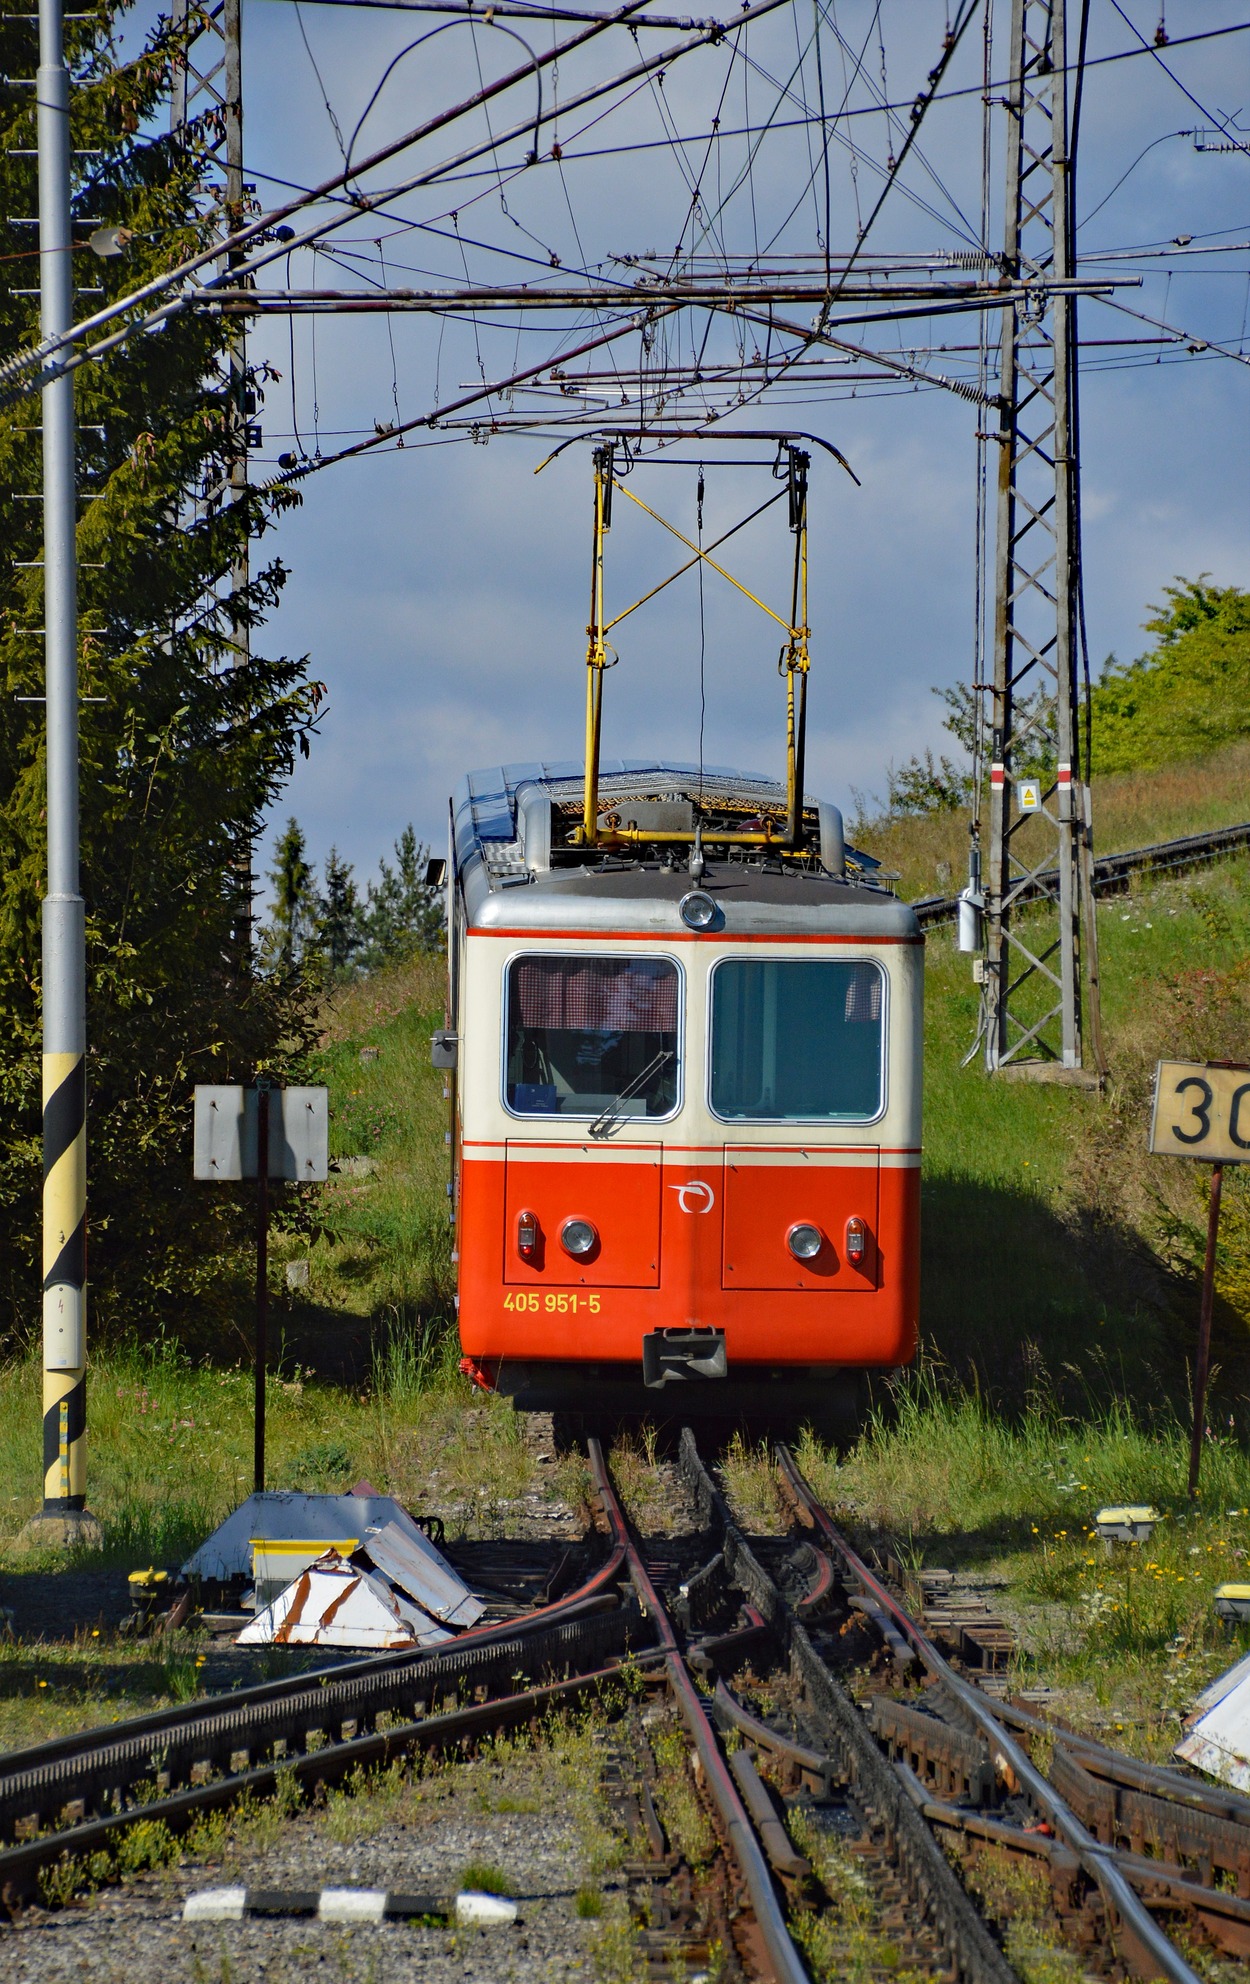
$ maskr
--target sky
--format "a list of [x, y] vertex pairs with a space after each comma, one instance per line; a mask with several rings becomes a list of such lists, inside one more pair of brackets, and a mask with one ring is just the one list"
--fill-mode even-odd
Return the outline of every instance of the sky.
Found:
[[[620, 417], [644, 363], [749, 360], [765, 333], [690, 312], [658, 328], [647, 354], [636, 331], [566, 369], [602, 375], [578, 403], [551, 386], [487, 402], [503, 424], [526, 413], [546, 425], [508, 433], [429, 428], [301, 478], [302, 502], [256, 548], [290, 568], [282, 603], [260, 637], [270, 650], [303, 655], [328, 692], [321, 733], [274, 810], [273, 830], [294, 813], [318, 863], [333, 844], [365, 878], [408, 823], [441, 851], [450, 792], [468, 768], [533, 757], [581, 757], [590, 545], [590, 449], [573, 444], [536, 474], [575, 408]], [[951, 0], [801, 0], [542, 131], [539, 166], [523, 165], [534, 138], [508, 135], [538, 108], [534, 77], [428, 139], [355, 182], [385, 201], [351, 214], [323, 250], [273, 264], [261, 282], [303, 288], [570, 280], [578, 269], [620, 281], [630, 255], [688, 271], [850, 251], [911, 121], [875, 106], [911, 103], [939, 55]], [[1084, 85], [1077, 178], [1080, 256], [1136, 251], [1080, 270], [1142, 281], [1081, 307], [1085, 586], [1092, 659], [1142, 653], [1142, 623], [1177, 574], [1250, 586], [1247, 317], [1250, 300], [1250, 150], [1250, 32], [1177, 47], [1177, 39], [1238, 22], [1232, 0], [1090, 0], [1089, 55], [1097, 58], [1171, 38], [1130, 60], [1092, 63]], [[851, 811], [884, 793], [889, 767], [928, 747], [953, 749], [933, 689], [971, 678], [974, 664], [976, 405], [937, 386], [837, 382], [836, 366], [816, 385], [785, 378], [725, 424], [806, 430], [837, 444], [859, 481], [814, 449], [808, 787]], [[246, 174], [263, 209], [400, 135], [551, 45], [550, 22], [463, 23], [307, 0], [242, 0]], [[470, 321], [380, 314], [261, 321], [248, 349], [270, 367], [256, 475], [277, 475], [280, 454], [307, 463], [585, 341], [596, 324], [567, 310]], [[620, 626], [605, 698], [604, 754], [698, 756], [712, 762], [780, 775], [784, 732], [778, 627], [714, 574], [684, 578]], [[981, 234], [981, 18], [966, 33], [863, 245], [868, 255], [975, 253]], [[706, 539], [774, 494], [770, 447], [705, 443], [635, 467], [627, 487], [693, 536], [700, 461], [704, 464]], [[619, 497], [606, 557], [609, 610], [618, 610], [680, 563], [681, 546]], [[966, 315], [847, 333], [927, 372], [972, 377], [979, 327]], [[677, 32], [610, 30], [544, 73], [544, 104], [560, 101], [682, 38]], [[733, 572], [784, 613], [791, 549], [782, 503], [724, 550]], [[493, 136], [497, 149], [435, 183], [401, 195], [399, 182]], [[1003, 114], [993, 114], [989, 243], [1000, 243]], [[1008, 8], [997, 5], [990, 72], [1002, 89]], [[1187, 334], [1185, 341], [1114, 346], [1093, 341], [1157, 336], [1141, 314]], [[713, 401], [688, 374], [669, 419]], [[827, 184], [814, 110], [831, 133]]]

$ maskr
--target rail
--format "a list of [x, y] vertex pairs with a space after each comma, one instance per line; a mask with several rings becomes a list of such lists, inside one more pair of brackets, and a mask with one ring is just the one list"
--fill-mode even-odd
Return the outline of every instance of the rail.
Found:
[[[1047, 1867], [1060, 1914], [1089, 1960], [1115, 1953], [1138, 1976], [1196, 1984], [1196, 1974], [1150, 1911], [1181, 1917], [1224, 1954], [1250, 1956], [1250, 1799], [1123, 1756], [1012, 1704], [992, 1702], [952, 1667], [892, 1590], [842, 1536], [783, 1446], [776, 1450], [782, 1486], [803, 1528], [785, 1539], [746, 1541], [687, 1427], [678, 1446], [681, 1474], [695, 1512], [693, 1535], [640, 1542], [621, 1503], [600, 1441], [587, 1442], [603, 1557], [570, 1595], [426, 1653], [373, 1657], [60, 1739], [9, 1759], [0, 1772], [0, 1898], [13, 1911], [38, 1891], [40, 1872], [65, 1855], [86, 1859], [134, 1823], [160, 1820], [176, 1832], [200, 1813], [278, 1791], [284, 1776], [310, 1788], [417, 1751], [442, 1751], [541, 1720], [549, 1709], [595, 1699], [627, 1702], [638, 1687], [665, 1689], [692, 1742], [698, 1782], [718, 1825], [721, 1873], [677, 1884], [706, 1944], [712, 1919], [772, 1984], [804, 1984], [808, 1974], [787, 1909], [810, 1910], [812, 1871], [788, 1831], [775, 1780], [838, 1806], [889, 1909], [906, 1895], [900, 1932], [928, 1963], [962, 1984], [1015, 1984], [1015, 1972], [939, 1841], [960, 1835], [963, 1854], [1000, 1847]], [[662, 1896], [682, 1857], [669, 1850], [646, 1785], [630, 1768], [626, 1831], [645, 1845], [626, 1875]], [[907, 1686], [883, 1690], [880, 1652], [866, 1698], [853, 1698], [842, 1678], [876, 1642]], [[789, 1666], [784, 1716], [756, 1681], [779, 1658]], [[627, 1723], [643, 1775], [653, 1768], [645, 1717]], [[663, 1926], [637, 1931], [654, 1955], [675, 1931]], [[622, 1660], [636, 1679], [621, 1693]], [[638, 1920], [656, 1921], [645, 1899]]]
[[[831, 1772], [848, 1785], [884, 1840], [916, 1914], [925, 1916], [945, 1949], [952, 1974], [968, 1984], [1018, 1984], [1015, 1973], [947, 1861], [930, 1828], [916, 1810], [870, 1732], [859, 1708], [817, 1653], [803, 1622], [800, 1602], [791, 1608], [743, 1535], [702, 1461], [692, 1429], [684, 1428], [679, 1449], [683, 1474], [706, 1525], [720, 1540], [727, 1569], [747, 1599], [767, 1621], [791, 1660], [806, 1693], [824, 1751], [792, 1742], [744, 1712], [721, 1683], [714, 1697], [715, 1712], [742, 1735], [784, 1756], [807, 1776], [827, 1780]], [[829, 1589], [824, 1565], [817, 1561], [808, 1594]]]
[[[81, 1857], [105, 1847], [145, 1818], [181, 1831], [200, 1813], [225, 1807], [244, 1797], [270, 1795], [284, 1776], [304, 1786], [342, 1781], [358, 1768], [371, 1768], [413, 1749], [450, 1745], [487, 1729], [515, 1727], [547, 1707], [592, 1692], [614, 1669], [605, 1663], [624, 1646], [628, 1624], [617, 1587], [625, 1562], [625, 1529], [609, 1520], [609, 1547], [603, 1561], [566, 1597], [499, 1624], [476, 1628], [435, 1653], [383, 1655], [268, 1682], [45, 1743], [6, 1758], [0, 1772], [0, 1852], [0, 1901], [11, 1910], [37, 1893], [39, 1874], [66, 1854]], [[547, 1674], [576, 1665], [577, 1671], [517, 1693], [517, 1675]], [[487, 1697], [462, 1706], [463, 1691]]]
[[[1114, 894], [1127, 887], [1133, 874], [1186, 870], [1250, 847], [1250, 821], [1141, 847], [1133, 850], [1097, 857], [1094, 864], [1094, 891], [1096, 895]], [[957, 919], [959, 897], [934, 897], [919, 898], [910, 904], [922, 928], [935, 927]], [[1051, 898], [1058, 886], [1058, 871], [1043, 871], [1011, 892], [1013, 906]]]
[[[642, 1610], [654, 1628], [662, 1652], [669, 1685], [698, 1754], [705, 1783], [719, 1813], [743, 1878], [776, 1984], [808, 1984], [808, 1972], [790, 1936], [784, 1910], [774, 1890], [769, 1867], [734, 1778], [728, 1766], [703, 1699], [694, 1686], [679, 1647], [673, 1626], [640, 1550], [627, 1531], [626, 1565]], [[591, 1437], [587, 1444], [595, 1492], [614, 1524], [626, 1527], [598, 1439]]]
[[[1044, 1776], [992, 1709], [982, 1691], [959, 1677], [925, 1633], [837, 1529], [801, 1473], [786, 1446], [778, 1444], [777, 1459], [782, 1478], [792, 1498], [873, 1605], [882, 1612], [950, 1702], [987, 1743], [994, 1769], [1009, 1771], [1039, 1813], [1099, 1889], [1142, 1976], [1167, 1978], [1171, 1984], [1198, 1984], [1197, 1973], [1158, 1926], [1128, 1878], [1116, 1848], [1101, 1843], [1080, 1820], [1053, 1783]], [[926, 1819], [934, 1818], [933, 1801], [923, 1800], [921, 1808]]]

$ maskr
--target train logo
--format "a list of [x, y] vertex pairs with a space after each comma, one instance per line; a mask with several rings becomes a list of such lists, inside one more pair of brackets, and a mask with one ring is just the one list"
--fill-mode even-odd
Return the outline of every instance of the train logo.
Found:
[[673, 1185], [669, 1188], [677, 1193], [679, 1208], [684, 1213], [705, 1213], [711, 1211], [715, 1204], [715, 1193], [710, 1184], [703, 1180], [697, 1179]]

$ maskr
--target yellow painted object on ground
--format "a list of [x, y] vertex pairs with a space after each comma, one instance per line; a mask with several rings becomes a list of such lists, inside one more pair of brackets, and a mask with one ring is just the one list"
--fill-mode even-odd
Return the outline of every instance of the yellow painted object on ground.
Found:
[[1096, 1535], [1106, 1544], [1117, 1542], [1139, 1543], [1149, 1540], [1155, 1525], [1160, 1519], [1159, 1511], [1150, 1505], [1128, 1505], [1102, 1508], [1094, 1515]]
[[258, 1613], [305, 1570], [328, 1552], [335, 1551], [346, 1560], [359, 1546], [360, 1538], [340, 1538], [322, 1539], [290, 1538], [267, 1539], [257, 1538], [252, 1541], [252, 1567], [256, 1598], [256, 1609]]

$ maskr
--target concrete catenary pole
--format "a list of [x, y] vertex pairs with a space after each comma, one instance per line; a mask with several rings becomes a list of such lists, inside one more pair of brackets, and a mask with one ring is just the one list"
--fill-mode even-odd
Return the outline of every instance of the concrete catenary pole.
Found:
[[[79, 884], [79, 806], [76, 541], [77, 501], [73, 378], [48, 379], [42, 388], [47, 800], [47, 892], [43, 907], [42, 986], [43, 1030], [43, 1512], [33, 1526], [42, 1542], [71, 1544], [99, 1540], [99, 1526], [86, 1512], [86, 1158], [84, 906]], [[40, 0], [37, 94], [41, 326], [45, 339], [63, 333], [73, 323], [70, 86], [63, 45], [63, 0]]]

